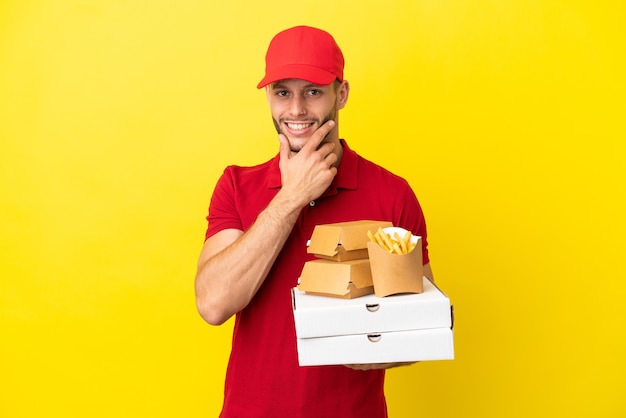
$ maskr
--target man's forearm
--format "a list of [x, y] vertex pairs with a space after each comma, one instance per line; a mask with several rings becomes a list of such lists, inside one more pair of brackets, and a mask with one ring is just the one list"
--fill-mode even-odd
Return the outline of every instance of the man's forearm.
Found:
[[265, 209], [261, 212], [252, 226], [242, 235], [216, 252], [213, 248], [200, 260], [196, 277], [196, 298], [200, 313], [207, 322], [217, 325], [222, 323], [245, 307], [258, 291], [291, 232], [301, 209], [298, 204], [279, 193]]

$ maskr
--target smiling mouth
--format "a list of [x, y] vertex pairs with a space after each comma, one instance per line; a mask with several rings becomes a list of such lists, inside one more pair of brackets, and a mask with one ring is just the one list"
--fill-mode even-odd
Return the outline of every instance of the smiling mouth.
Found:
[[307, 129], [313, 125], [313, 122], [285, 122], [285, 123], [290, 130], [295, 131], [302, 131]]

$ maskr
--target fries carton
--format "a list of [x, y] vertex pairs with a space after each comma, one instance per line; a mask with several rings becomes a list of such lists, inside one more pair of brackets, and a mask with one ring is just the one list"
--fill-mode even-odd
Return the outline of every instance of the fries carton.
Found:
[[[372, 278], [375, 293], [377, 297], [383, 297], [391, 295], [406, 293], [419, 293], [423, 292], [423, 265], [421, 241], [421, 237], [411, 235], [410, 240], [415, 246], [410, 252], [403, 254], [395, 254], [385, 250], [377, 243], [369, 241], [367, 245], [371, 268]], [[402, 228], [392, 227], [382, 228], [382, 231], [392, 236], [396, 233], [400, 236], [405, 236], [407, 231]]]
[[337, 261], [345, 261], [368, 258], [368, 248], [367, 243], [368, 241], [367, 230], [375, 230], [393, 226], [391, 222], [383, 221], [360, 220], [358, 221], [353, 221], [320, 225], [316, 226], [311, 237], [307, 252], [314, 255], [319, 258]]
[[353, 260], [341, 262], [321, 259], [306, 262], [301, 273], [298, 289], [312, 295], [318, 295], [349, 299], [355, 298], [373, 293], [372, 277], [371, 273], [370, 264], [368, 259]]

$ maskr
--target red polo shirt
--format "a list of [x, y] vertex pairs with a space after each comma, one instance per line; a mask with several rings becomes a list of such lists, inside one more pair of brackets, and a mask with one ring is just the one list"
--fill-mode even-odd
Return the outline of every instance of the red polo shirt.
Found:
[[[344, 151], [337, 175], [328, 190], [320, 197], [302, 209], [297, 222], [268, 276], [251, 303], [235, 317], [231, 354], [226, 376], [222, 418], [336, 418], [382, 418], [387, 416], [384, 394], [384, 371], [356, 371], [343, 366], [299, 367], [297, 359], [295, 329], [293, 319], [290, 291], [296, 284], [304, 263], [312, 258], [305, 250], [315, 225], [363, 219], [388, 221], [423, 237], [423, 258], [425, 265], [429, 261], [424, 217], [417, 198], [406, 181], [383, 168], [359, 156], [343, 140]], [[247, 230], [281, 187], [281, 180], [278, 155], [271, 160], [255, 167], [229, 166], [216, 185], [209, 208], [207, 238], [224, 229]]]

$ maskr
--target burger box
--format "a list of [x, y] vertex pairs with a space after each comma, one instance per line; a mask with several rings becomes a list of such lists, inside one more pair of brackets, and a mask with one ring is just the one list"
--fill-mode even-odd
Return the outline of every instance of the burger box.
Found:
[[367, 243], [369, 239], [367, 235], [368, 230], [374, 233], [379, 228], [391, 227], [393, 223], [386, 221], [359, 220], [357, 221], [352, 221], [328, 224], [316, 225], [312, 234], [307, 250], [308, 254], [313, 254], [319, 258], [337, 261], [345, 261], [359, 259], [368, 259], [368, 254]]
[[330, 297], [350, 299], [355, 298], [374, 293], [370, 263], [368, 259], [353, 260], [341, 262], [320, 259], [306, 262], [301, 273], [298, 286], [298, 289], [310, 295], [321, 295]]
[[301, 366], [393, 362], [401, 362], [454, 359], [453, 334], [453, 308], [448, 297], [431, 281], [423, 277], [424, 292], [417, 294], [403, 294], [380, 298], [373, 294], [354, 299], [343, 299], [308, 294], [296, 288], [292, 289], [293, 312], [295, 324], [299, 363]]

